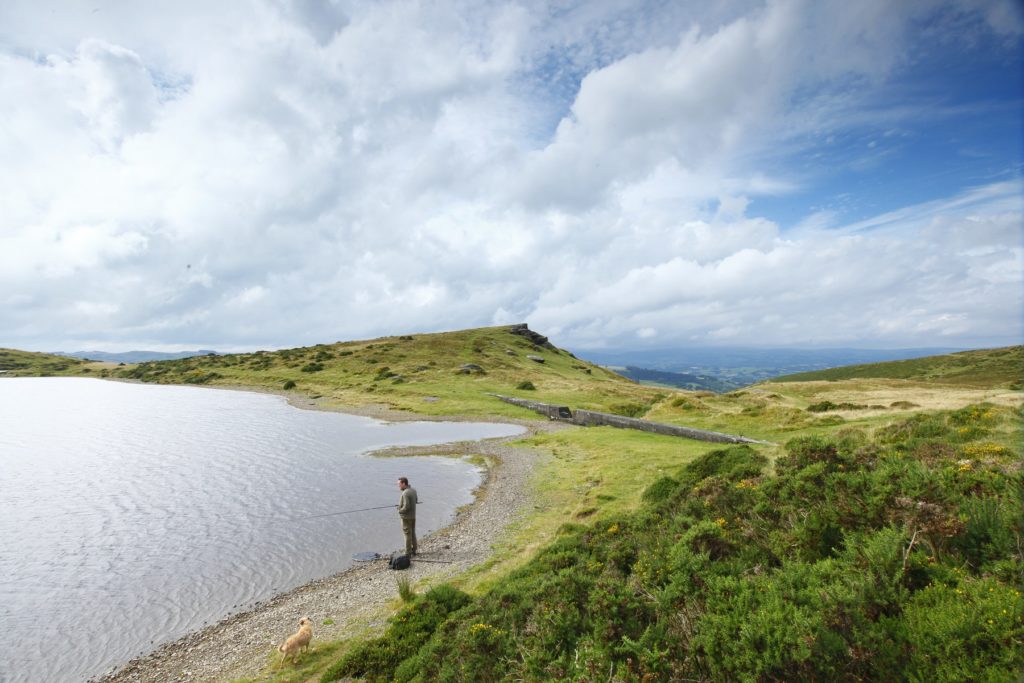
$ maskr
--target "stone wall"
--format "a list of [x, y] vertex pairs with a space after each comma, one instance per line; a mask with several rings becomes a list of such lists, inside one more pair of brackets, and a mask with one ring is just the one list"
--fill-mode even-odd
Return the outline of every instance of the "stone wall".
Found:
[[555, 419], [567, 421], [572, 421], [572, 413], [568, 406], [558, 406], [530, 400], [512, 397], [508, 397], [496, 394], [492, 394], [503, 401], [526, 408], [547, 416], [551, 419]]
[[740, 436], [661, 423], [653, 422], [641, 419], [580, 409], [577, 409], [573, 414], [572, 422], [585, 426], [610, 426], [620, 428], [634, 429], [653, 433], [718, 443], [765, 443], [755, 440]]
[[508, 403], [533, 410], [552, 419], [570, 422], [582, 426], [609, 426], [619, 428], [633, 429], [660, 434], [718, 443], [770, 443], [736, 435], [648, 421], [642, 419], [580, 409], [573, 411], [568, 407], [553, 405], [531, 400], [492, 394], [498, 398]]

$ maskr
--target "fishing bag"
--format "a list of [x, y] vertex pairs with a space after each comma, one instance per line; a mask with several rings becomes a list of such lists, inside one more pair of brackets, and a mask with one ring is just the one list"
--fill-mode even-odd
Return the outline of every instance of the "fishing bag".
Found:
[[403, 554], [399, 554], [391, 557], [389, 564], [391, 570], [404, 570], [410, 568], [410, 559], [409, 555]]

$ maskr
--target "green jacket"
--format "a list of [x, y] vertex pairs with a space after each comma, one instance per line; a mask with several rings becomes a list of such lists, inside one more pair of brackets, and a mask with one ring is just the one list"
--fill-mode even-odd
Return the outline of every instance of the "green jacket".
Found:
[[399, 514], [401, 518], [411, 519], [416, 517], [416, 508], [418, 500], [416, 491], [413, 487], [409, 486], [402, 491], [398, 508]]

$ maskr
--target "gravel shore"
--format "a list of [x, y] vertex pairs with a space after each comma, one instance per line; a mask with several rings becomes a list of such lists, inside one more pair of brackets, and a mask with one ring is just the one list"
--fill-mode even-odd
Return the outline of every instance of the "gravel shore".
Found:
[[[315, 625], [313, 643], [331, 641], [380, 629], [392, 610], [397, 594], [396, 577], [408, 577], [419, 590], [425, 580], [431, 585], [452, 578], [489, 557], [492, 542], [503, 534], [509, 524], [519, 518], [531, 500], [529, 485], [531, 474], [541, 455], [531, 450], [509, 446], [508, 441], [519, 440], [522, 436], [428, 447], [385, 449], [380, 455], [485, 455], [489, 465], [474, 502], [462, 509], [451, 525], [419, 540], [420, 551], [410, 570], [394, 573], [383, 559], [361, 563], [332, 576], [312, 582], [276, 596], [252, 610], [231, 617], [165, 645], [96, 680], [100, 683], [162, 683], [174, 681], [211, 682], [251, 678], [259, 680], [282, 640], [295, 631], [299, 618], [309, 616]], [[380, 406], [367, 406], [343, 411], [389, 421], [431, 420], [436, 418], [389, 410]], [[532, 432], [564, 428], [561, 424], [500, 418], [445, 418], [446, 421], [499, 421], [520, 424]], [[339, 410], [320, 401], [289, 395], [289, 401], [298, 407], [319, 410]]]

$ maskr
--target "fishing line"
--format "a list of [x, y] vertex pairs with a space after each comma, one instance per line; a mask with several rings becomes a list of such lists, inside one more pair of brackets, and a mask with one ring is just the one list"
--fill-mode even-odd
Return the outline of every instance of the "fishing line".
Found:
[[[164, 524], [171, 518], [183, 519], [190, 521], [205, 521], [214, 520], [218, 521], [234, 519], [249, 522], [258, 520], [267, 523], [287, 523], [369, 511], [398, 508], [397, 504], [293, 517], [286, 517], [274, 515], [252, 515], [248, 517], [229, 515], [217, 512], [210, 515], [198, 515], [179, 512], [164, 513], [158, 516], [149, 514], [145, 511], [134, 510], [127, 514], [113, 515], [116, 519], [127, 520], [137, 524], [139, 521]], [[37, 521], [63, 517], [92, 517], [107, 521], [112, 515], [110, 511], [96, 510], [83, 510], [79, 511], [60, 511], [40, 512], [28, 521]], [[416, 504], [421, 504], [426, 501], [420, 501]]]
[[[286, 522], [284, 521], [290, 522], [334, 516], [361, 512], [394, 508], [398, 508], [397, 504], [393, 505], [389, 505], [359, 509], [340, 511], [292, 518], [279, 521]], [[425, 501], [418, 501], [416, 505], [421, 504]]]

